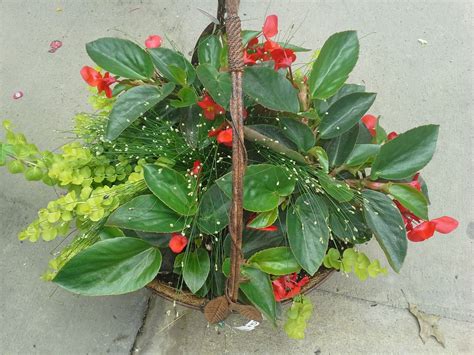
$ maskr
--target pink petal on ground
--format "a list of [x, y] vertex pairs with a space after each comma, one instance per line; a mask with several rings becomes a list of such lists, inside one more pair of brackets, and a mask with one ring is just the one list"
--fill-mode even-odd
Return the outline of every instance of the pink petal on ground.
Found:
[[57, 52], [55, 51], [61, 47], [62, 47], [62, 42], [58, 40], [55, 40], [50, 43], [50, 48], [48, 52], [51, 53]]
[[23, 93], [22, 91], [18, 91], [13, 94], [13, 99], [16, 99], [14, 100], [22, 98], [24, 94]]

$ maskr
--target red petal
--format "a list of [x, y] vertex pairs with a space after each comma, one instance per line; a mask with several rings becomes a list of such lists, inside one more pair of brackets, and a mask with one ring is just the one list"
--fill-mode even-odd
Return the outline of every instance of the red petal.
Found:
[[187, 238], [181, 234], [177, 233], [173, 233], [171, 238], [169, 242], [169, 248], [175, 253], [179, 253], [183, 251], [186, 246], [188, 242]]
[[274, 50], [271, 53], [272, 59], [274, 60], [275, 64], [275, 70], [283, 69], [286, 68], [290, 67], [292, 63], [296, 60], [296, 56], [292, 50], [288, 49], [279, 48]]
[[443, 216], [432, 220], [430, 222], [434, 223], [436, 231], [443, 234], [447, 234], [451, 232], [457, 228], [459, 223], [457, 220], [451, 217], [447, 216]]
[[367, 128], [372, 136], [375, 136], [376, 132], [375, 130], [377, 123], [377, 117], [373, 115], [369, 114], [366, 114], [368, 115], [363, 116], [361, 120]]
[[263, 48], [265, 52], [271, 52], [278, 49], [282, 49], [282, 47], [276, 42], [269, 40], [267, 40], [264, 44]]
[[145, 41], [145, 46], [148, 48], [156, 48], [160, 47], [162, 43], [162, 39], [160, 36], [156, 35], [150, 35]]
[[220, 132], [217, 136], [217, 142], [221, 144], [223, 144], [227, 146], [232, 147], [232, 129], [230, 128]]
[[285, 288], [280, 279], [282, 278], [278, 278], [272, 282], [273, 294], [274, 292], [275, 300], [278, 302], [285, 298], [286, 294], [286, 292]]
[[91, 86], [97, 86], [100, 82], [102, 79], [102, 75], [97, 71], [93, 68], [88, 66], [84, 66], [80, 71], [81, 75], [85, 82]]
[[202, 168], [202, 165], [200, 161], [198, 160], [196, 160], [193, 164], [193, 168], [191, 174], [197, 176], [200, 172]]
[[267, 40], [270, 38], [274, 37], [278, 32], [278, 17], [275, 15], [270, 15], [266, 17], [266, 18], [262, 31], [264, 35]]
[[409, 231], [407, 236], [410, 241], [415, 242], [420, 242], [430, 238], [434, 235], [436, 224], [431, 221], [425, 221], [414, 228], [410, 231]]
[[387, 136], [388, 140], [391, 140], [397, 137], [398, 135], [399, 134], [394, 131], [390, 132]]

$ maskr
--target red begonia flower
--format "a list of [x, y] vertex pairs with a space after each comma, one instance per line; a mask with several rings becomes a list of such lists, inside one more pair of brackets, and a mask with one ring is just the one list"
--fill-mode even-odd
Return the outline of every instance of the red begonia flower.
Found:
[[84, 66], [81, 70], [81, 75], [84, 80], [89, 85], [97, 88], [100, 94], [103, 90], [108, 98], [112, 98], [112, 91], [110, 86], [117, 81], [114, 77], [111, 77], [109, 72], [105, 72], [104, 76], [93, 68], [88, 66]]
[[225, 109], [221, 106], [216, 103], [215, 102], [212, 98], [212, 97], [207, 94], [205, 94], [202, 100], [197, 103], [203, 110], [204, 116], [209, 120], [214, 120], [216, 115], [223, 114], [225, 113]]
[[177, 254], [183, 251], [186, 246], [188, 242], [188, 239], [183, 235], [179, 233], [173, 233], [171, 238], [169, 242], [169, 247], [173, 252]]
[[162, 42], [162, 38], [158, 35], [150, 35], [145, 41], [145, 46], [148, 48], [157, 48], [161, 46]]
[[284, 69], [290, 67], [292, 63], [296, 60], [296, 56], [292, 50], [288, 49], [279, 48], [272, 51], [271, 52], [272, 59], [274, 60], [275, 64], [275, 70]]
[[278, 278], [272, 281], [272, 286], [276, 302], [279, 302], [285, 299], [292, 298], [299, 294], [301, 292], [301, 288], [309, 282], [309, 277], [307, 276], [303, 277], [301, 280], [297, 281], [298, 277], [298, 274], [294, 273], [293, 274], [285, 275]]
[[369, 114], [365, 115], [364, 115], [361, 120], [369, 131], [372, 137], [376, 135], [376, 133], [377, 117], [373, 115]]
[[280, 49], [282, 49], [282, 47], [276, 42], [269, 40], [268, 40], [264, 43], [263, 48], [263, 50], [268, 53], [270, 53], [275, 50]]
[[278, 32], [278, 17], [275, 15], [270, 15], [266, 17], [263, 27], [262, 31], [264, 36], [267, 40], [275, 36]]
[[447, 234], [451, 232], [457, 228], [459, 223], [457, 220], [451, 217], [447, 216], [443, 216], [435, 219], [432, 219], [431, 222], [435, 224], [435, 228], [437, 232], [444, 234]]
[[416, 173], [409, 184], [408, 182], [408, 185], [418, 190], [419, 191], [421, 191], [421, 185], [418, 179], [420, 174], [418, 172], [417, 175]]
[[436, 224], [430, 221], [425, 221], [420, 224], [408, 232], [407, 236], [410, 241], [415, 242], [420, 242], [430, 238], [434, 235]]
[[225, 146], [232, 147], [232, 128], [228, 128], [228, 129], [223, 130], [217, 134], [217, 142], [220, 144], [227, 145]]
[[193, 164], [193, 168], [191, 172], [191, 175], [198, 176], [202, 168], [202, 163], [198, 160], [196, 160]]
[[387, 138], [389, 141], [397, 137], [398, 135], [399, 134], [394, 131], [390, 132], [387, 136]]

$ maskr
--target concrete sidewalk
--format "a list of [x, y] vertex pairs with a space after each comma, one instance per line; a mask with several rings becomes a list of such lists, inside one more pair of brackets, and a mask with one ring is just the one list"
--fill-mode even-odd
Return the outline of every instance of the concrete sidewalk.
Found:
[[[201, 314], [182, 309], [142, 291], [118, 297], [85, 298], [70, 294], [38, 279], [60, 241], [31, 243], [18, 241], [16, 235], [56, 193], [52, 189], [8, 175], [3, 168], [0, 174], [0, 232], [3, 247], [0, 259], [0, 354], [93, 354], [116, 353], [176, 354], [267, 353], [285, 354], [404, 353], [474, 353], [473, 251], [474, 227], [471, 197], [473, 111], [473, 4], [469, 1], [342, 1], [242, 1], [241, 8], [244, 28], [259, 29], [266, 14], [279, 14], [282, 37], [294, 32], [293, 43], [317, 49], [331, 33], [356, 28], [361, 39], [360, 60], [349, 81], [365, 84], [369, 90], [379, 93], [371, 113], [383, 115], [383, 125], [390, 130], [402, 131], [426, 123], [441, 123], [437, 154], [425, 171], [431, 195], [431, 216], [452, 215], [461, 221], [458, 230], [449, 236], [439, 235], [425, 243], [411, 244], [402, 273], [363, 282], [337, 274], [311, 295], [316, 310], [304, 341], [288, 340], [281, 329], [276, 330], [266, 323], [249, 333], [231, 329], [232, 324], [243, 325], [242, 319], [234, 318], [223, 328], [208, 327]], [[0, 0], [0, 119], [8, 119], [42, 149], [54, 149], [67, 139], [73, 113], [88, 109], [86, 89], [78, 72], [82, 66], [91, 64], [83, 44], [99, 37], [120, 36], [141, 42], [150, 34], [165, 35], [167, 46], [172, 41], [186, 54], [209, 21], [197, 8], [215, 13], [216, 1], [130, 0], [84, 1]], [[423, 311], [441, 316], [440, 327], [446, 338], [446, 349], [432, 339], [424, 346], [419, 338], [417, 321], [409, 314], [401, 290]], [[369, 256], [383, 260], [378, 245], [370, 244], [366, 249]], [[64, 45], [53, 54], [48, 51], [51, 40], [62, 40]], [[24, 91], [24, 98], [13, 100], [12, 94], [19, 90]]]

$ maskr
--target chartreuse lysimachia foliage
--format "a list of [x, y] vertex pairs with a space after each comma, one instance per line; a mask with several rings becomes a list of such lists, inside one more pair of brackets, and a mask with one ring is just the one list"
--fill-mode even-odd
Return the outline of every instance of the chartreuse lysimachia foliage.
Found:
[[[225, 35], [218, 33], [203, 38], [197, 47], [197, 64], [192, 64], [186, 56], [171, 48], [144, 48], [126, 39], [102, 38], [87, 44], [86, 49], [92, 61], [108, 74], [97, 73], [105, 85], [115, 85], [109, 98], [102, 92], [93, 94], [90, 100], [95, 112], [77, 114], [73, 131], [77, 139], [63, 146], [59, 152], [41, 151], [21, 134], [14, 132], [10, 122], [4, 122], [6, 137], [0, 144], [0, 163], [12, 173], [62, 189], [61, 195], [39, 211], [38, 218], [20, 233], [20, 239], [48, 241], [74, 233], [71, 243], [51, 261], [45, 278], [72, 292], [87, 295], [114, 295], [133, 291], [145, 286], [158, 275], [175, 274], [176, 286], [208, 299], [223, 295], [229, 266], [230, 244], [228, 221], [232, 189], [231, 152], [229, 145], [231, 81], [227, 63], [227, 43]], [[374, 136], [361, 121], [375, 99], [375, 94], [366, 91], [364, 86], [346, 83], [359, 57], [359, 44], [356, 31], [335, 33], [324, 43], [312, 63], [304, 69], [290, 71], [273, 52], [246, 66], [243, 77], [245, 113], [245, 140], [248, 162], [244, 178], [243, 205], [245, 211], [243, 245], [245, 263], [242, 267], [242, 301], [251, 303], [273, 322], [277, 320], [278, 308], [271, 284], [279, 277], [290, 275], [295, 280], [313, 276], [323, 267], [354, 274], [362, 280], [386, 273], [378, 261], [372, 261], [353, 246], [368, 242], [374, 235], [393, 270], [400, 271], [407, 252], [407, 239], [403, 218], [394, 200], [419, 218], [428, 219], [426, 187], [419, 191], [410, 186], [413, 176], [428, 163], [434, 153], [438, 126], [428, 125], [412, 129], [390, 141], [378, 123]], [[290, 309], [285, 329], [291, 337], [301, 338], [312, 307], [307, 298], [299, 297]], [[256, 47], [248, 47], [259, 31], [247, 31], [242, 34], [247, 55], [257, 55]], [[279, 43], [293, 54], [304, 49], [287, 43]]]

